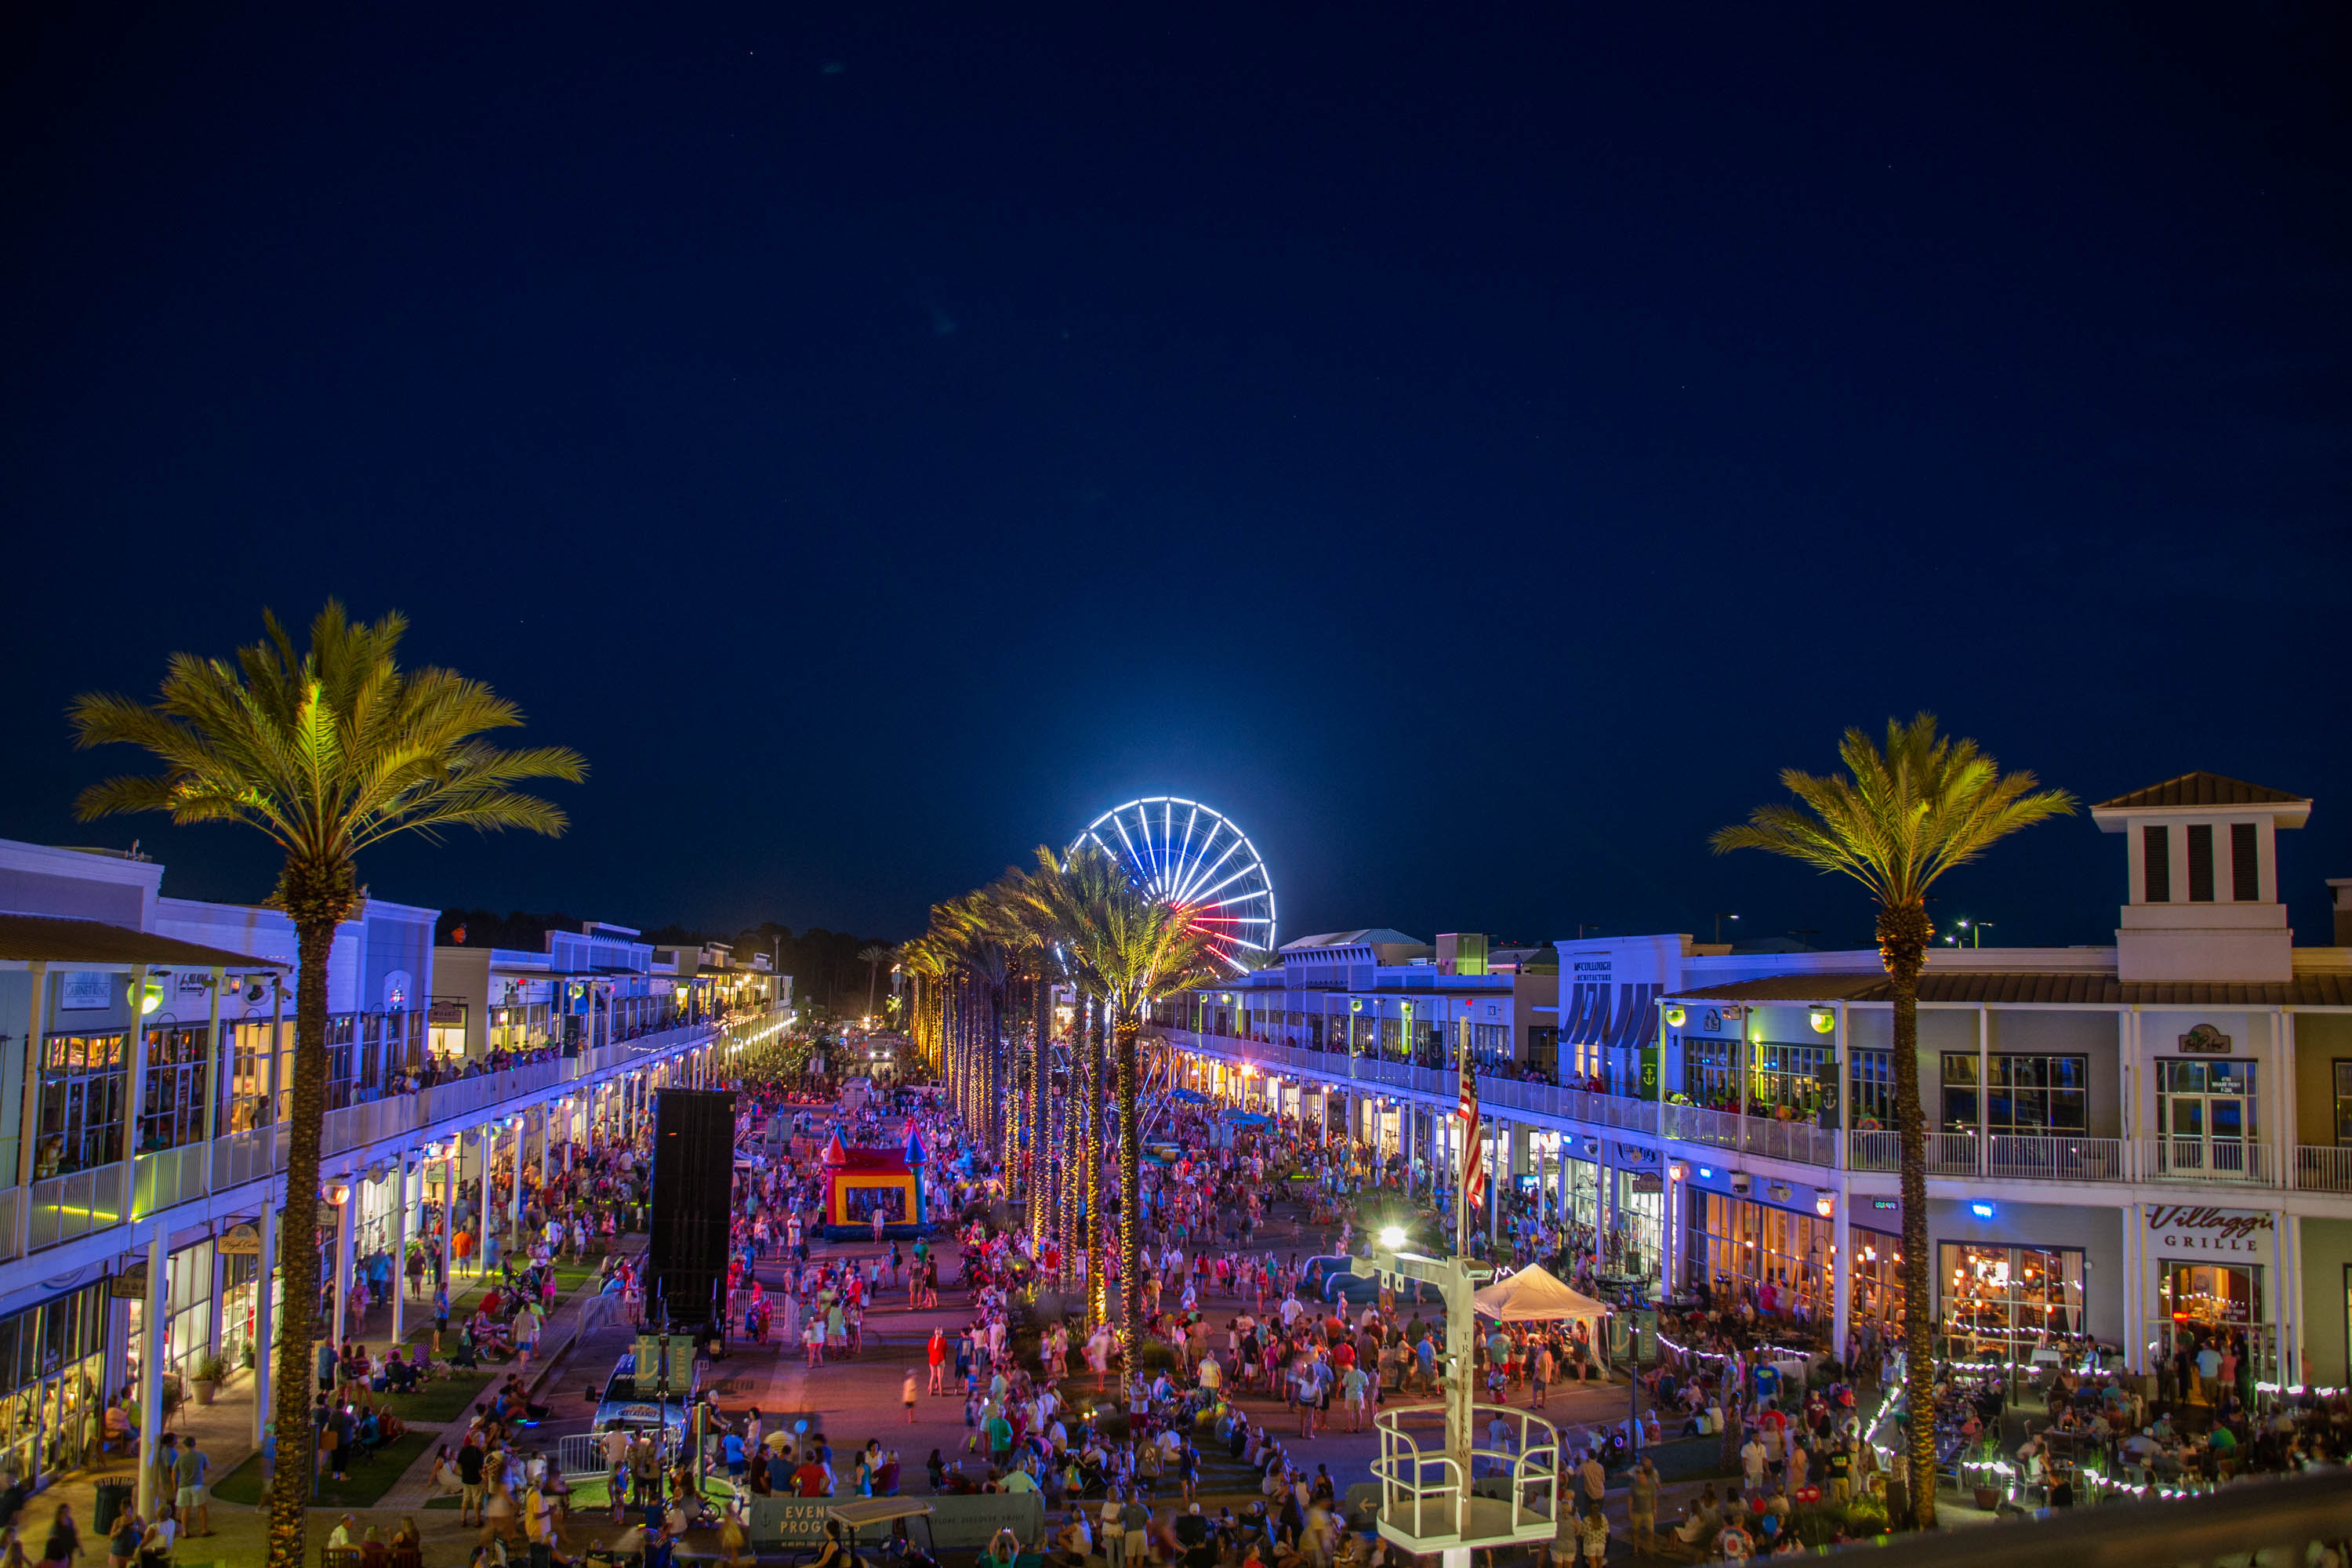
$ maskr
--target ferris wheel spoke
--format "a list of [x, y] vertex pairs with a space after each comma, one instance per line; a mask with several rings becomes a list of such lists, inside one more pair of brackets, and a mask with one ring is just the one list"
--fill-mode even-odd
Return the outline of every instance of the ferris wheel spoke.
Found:
[[[1243, 847], [1244, 841], [1238, 837], [1213, 861], [1203, 866], [1197, 861], [1182, 884], [1172, 896], [1174, 901], [1189, 903], [1195, 898], [1197, 886], [1216, 873], [1233, 855]], [[1207, 846], [1203, 847], [1204, 858]], [[1213, 845], [1213, 834], [1210, 842]]]

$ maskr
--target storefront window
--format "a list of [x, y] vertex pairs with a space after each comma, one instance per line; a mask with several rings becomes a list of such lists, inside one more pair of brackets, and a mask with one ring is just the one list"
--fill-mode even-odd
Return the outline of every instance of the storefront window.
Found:
[[1475, 1070], [1486, 1072], [1502, 1071], [1515, 1067], [1510, 1026], [1504, 1025], [1482, 1024], [1465, 1024], [1460, 1026], [1468, 1032]]
[[1948, 1242], [1940, 1247], [1941, 1319], [1956, 1354], [1969, 1358], [2024, 1359], [2033, 1347], [2082, 1332], [2083, 1252], [2074, 1248], [2044, 1248]]
[[190, 1371], [194, 1357], [205, 1352], [210, 1340], [215, 1245], [207, 1240], [170, 1256], [167, 1290], [168, 1316], [166, 1367], [178, 1373]]
[[101, 1282], [0, 1320], [0, 1378], [5, 1378], [6, 1397], [0, 1401], [0, 1441], [28, 1483], [79, 1465], [97, 1445], [102, 1405], [101, 1384], [108, 1309], [107, 1285]]
[[256, 1289], [259, 1261], [257, 1255], [228, 1255], [223, 1261], [223, 1299], [221, 1321], [221, 1355], [232, 1368], [239, 1364], [246, 1351], [253, 1345], [257, 1332], [257, 1293]]
[[[232, 1024], [227, 1131], [243, 1131], [267, 1124], [271, 1121], [264, 1093], [264, 1075], [271, 1069], [271, 1020], [239, 1020]], [[290, 1045], [292, 1025], [288, 1023], [277, 1026]], [[288, 1087], [282, 1079], [276, 1084], [281, 1095]]]
[[[2087, 1129], [2088, 1074], [2087, 1057], [2004, 1053], [1991, 1056], [1987, 1064], [1991, 1074], [1984, 1100], [1985, 1131], [1999, 1134], [2040, 1135], [2082, 1131]], [[1968, 1052], [1943, 1053], [1941, 1063], [1945, 1127], [1951, 1131], [1969, 1131], [1978, 1129], [1979, 1058]]]
[[[1804, 1319], [1828, 1319], [1833, 1312], [1834, 1220], [1711, 1193], [1692, 1193], [1693, 1250], [1712, 1286], [1753, 1301], [1762, 1310]], [[1849, 1311], [1855, 1320], [1899, 1321], [1902, 1296], [1895, 1238], [1853, 1226], [1849, 1238], [1857, 1254], [1852, 1263]]]
[[205, 1134], [205, 1110], [210, 1065], [206, 1026], [152, 1028], [146, 1031], [147, 1071], [141, 1110], [139, 1149], [142, 1152], [173, 1149], [201, 1141]]
[[1895, 1126], [1895, 1093], [1891, 1052], [1885, 1050], [1857, 1049], [1852, 1053], [1850, 1101], [1853, 1128], [1862, 1131], [1877, 1131]]
[[125, 1037], [121, 1032], [99, 1035], [52, 1035], [46, 1040], [43, 1058], [39, 1122], [40, 1138], [36, 1152], [36, 1177], [44, 1179], [121, 1161], [127, 1083], [123, 1070]]
[[1733, 1104], [1734, 1061], [1735, 1041], [1713, 1037], [1685, 1036], [1681, 1039], [1684, 1082], [1683, 1092], [1694, 1105], [1727, 1110]]
[[1820, 1100], [1820, 1078], [1830, 1069], [1832, 1055], [1830, 1047], [1764, 1041], [1753, 1045], [1750, 1080], [1751, 1111], [1769, 1116], [1782, 1110], [1807, 1120], [1818, 1115]]

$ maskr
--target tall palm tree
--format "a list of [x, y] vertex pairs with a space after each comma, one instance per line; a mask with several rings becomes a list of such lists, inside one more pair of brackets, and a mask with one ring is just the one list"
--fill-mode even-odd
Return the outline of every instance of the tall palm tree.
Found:
[[885, 944], [872, 944], [860, 951], [856, 957], [869, 964], [869, 994], [866, 1016], [871, 1017], [874, 1008], [874, 999], [880, 964], [896, 961], [896, 950]]
[[1948, 869], [1974, 861], [1994, 842], [2030, 826], [2074, 811], [2074, 798], [2063, 790], [2042, 789], [2032, 772], [2003, 773], [1972, 740], [1937, 736], [1934, 716], [1922, 711], [1907, 724], [1889, 720], [1883, 750], [1861, 729], [1849, 729], [1839, 749], [1847, 773], [1819, 777], [1789, 768], [1780, 777], [1798, 803], [1759, 805], [1745, 825], [1721, 828], [1710, 839], [1716, 853], [1755, 847], [1853, 878], [1877, 902], [1876, 936], [1893, 994], [1893, 1037], [1902, 1196], [1904, 1313], [1910, 1445], [1910, 1495], [1916, 1524], [1932, 1528], [1936, 1515], [1931, 1277], [1927, 1220], [1926, 1135], [1917, 1058], [1917, 985], [1934, 933], [1925, 905], [1928, 889]]
[[1026, 889], [1045, 919], [1067, 934], [1074, 967], [1085, 974], [1108, 1016], [1119, 1127], [1121, 1338], [1131, 1365], [1141, 1338], [1139, 1139], [1136, 1043], [1143, 1007], [1203, 973], [1210, 959], [1209, 934], [1187, 909], [1148, 895], [1134, 886], [1123, 868], [1099, 849], [1085, 845], [1062, 860], [1042, 847]]
[[285, 1227], [280, 1257], [285, 1300], [302, 1330], [279, 1334], [274, 1414], [281, 1448], [268, 1498], [268, 1561], [275, 1568], [301, 1568], [314, 1429], [309, 1413], [310, 1329], [320, 1289], [315, 1233], [327, 1057], [328, 965], [336, 930], [360, 900], [354, 866], [360, 851], [404, 831], [434, 837], [449, 826], [561, 835], [568, 820], [555, 805], [511, 787], [529, 779], [582, 780], [586, 764], [568, 748], [496, 749], [479, 737], [523, 722], [520, 710], [481, 684], [436, 668], [403, 671], [395, 657], [407, 621], [395, 612], [373, 624], [356, 623], [331, 599], [311, 623], [309, 649], [299, 652], [278, 618], [265, 613], [265, 637], [229, 661], [174, 654], [152, 704], [103, 693], [79, 697], [69, 713], [79, 749], [121, 742], [143, 747], [164, 764], [161, 774], [114, 777], [84, 790], [74, 807], [79, 820], [133, 811], [166, 811], [177, 824], [238, 822], [265, 833], [284, 854], [273, 900], [296, 927], [299, 963]]

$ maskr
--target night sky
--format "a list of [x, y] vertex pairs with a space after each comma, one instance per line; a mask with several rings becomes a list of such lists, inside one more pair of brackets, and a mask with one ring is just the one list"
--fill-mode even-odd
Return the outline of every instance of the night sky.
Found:
[[[1840, 730], [1920, 709], [2090, 802], [2199, 767], [2317, 796], [2312, 826], [2280, 842], [2300, 939], [2326, 941], [2326, 877], [2352, 875], [2346, 586], [2352, 491], [2352, 58], [2342, 8], [2315, 3], [2180, 7], [1807, 7], [943, 6], [14, 7], [1, 40], [0, 500], [6, 520], [0, 837], [147, 847], [183, 896], [258, 898], [268, 858], [236, 829], [69, 821], [74, 791], [137, 757], [70, 752], [64, 708], [79, 689], [151, 690], [170, 651], [221, 653], [331, 595], [414, 618], [409, 656], [487, 679], [593, 764], [569, 837], [386, 848], [362, 866], [382, 897], [730, 929], [761, 919], [910, 936], [926, 910], [1137, 794], [1206, 799], [1253, 833], [1276, 878], [1284, 936], [1371, 923], [1519, 939], [1663, 929], [1864, 941], [1862, 895], [1781, 861], [1710, 857], [1706, 834], [1778, 794], [1780, 766], [1831, 767]], [[2123, 848], [2081, 818], [2037, 828], [1948, 884], [1938, 918], [1976, 914], [2005, 942], [2111, 942]]]

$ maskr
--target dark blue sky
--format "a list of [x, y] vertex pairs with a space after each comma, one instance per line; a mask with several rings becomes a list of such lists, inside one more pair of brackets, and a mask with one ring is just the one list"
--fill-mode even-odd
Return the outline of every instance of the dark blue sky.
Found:
[[[1763, 858], [1710, 858], [1705, 834], [1776, 794], [1778, 766], [1829, 767], [1839, 730], [1920, 708], [2091, 800], [2200, 766], [2318, 796], [2312, 828], [2281, 841], [2298, 929], [2325, 941], [2324, 878], [2352, 873], [2345, 703], [2352, 52], [2336, 6], [1911, 8], [1389, 7], [884, 7], [18, 8], [1, 44], [1, 503], [9, 525], [0, 836], [148, 844], [189, 895], [257, 897], [268, 872], [230, 830], [69, 824], [72, 792], [121, 758], [70, 754], [62, 711], [79, 689], [149, 689], [171, 650], [227, 651], [268, 607], [305, 618], [328, 594], [415, 618], [412, 654], [488, 679], [593, 764], [569, 840], [387, 849], [362, 868], [385, 897], [727, 927], [761, 918], [909, 935], [925, 909], [1138, 793], [1213, 801], [1255, 835], [1276, 876], [1286, 933], [1371, 923], [1549, 939], [1576, 928], [1707, 930], [1713, 910], [1845, 942], [1868, 931], [1859, 895]], [[2121, 848], [2081, 820], [2040, 828], [1953, 882], [1946, 903], [2021, 942], [2109, 940]]]

